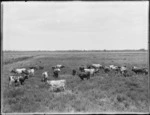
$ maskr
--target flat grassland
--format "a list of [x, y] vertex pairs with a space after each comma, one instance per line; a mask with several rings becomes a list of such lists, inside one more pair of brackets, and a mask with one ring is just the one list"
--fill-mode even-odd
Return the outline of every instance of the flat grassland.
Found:
[[[115, 112], [148, 112], [148, 75], [141, 74], [137, 75], [131, 71], [131, 66], [148, 67], [148, 52], [45, 52], [19, 52], [11, 51], [9, 52], [3, 52], [2, 77], [1, 79], [2, 81], [1, 85], [2, 89], [2, 112], [7, 113], [32, 113], [36, 112], [61, 113], [84, 113]], [[102, 71], [93, 77], [89, 80], [85, 80], [81, 81], [79, 77], [71, 75], [72, 69], [77, 69], [81, 65], [91, 64], [94, 63], [99, 63], [107, 66], [111, 64], [118, 65], [118, 66], [125, 65], [129, 68], [129, 77], [124, 77], [119, 74], [117, 74], [110, 72], [107, 74]], [[66, 91], [59, 93], [54, 93], [49, 91], [49, 86], [45, 83], [41, 81], [41, 75], [43, 71], [48, 71], [49, 79], [54, 79], [52, 75], [52, 71], [51, 67], [57, 64], [65, 65], [65, 68], [61, 71], [59, 79], [66, 79]], [[11, 74], [10, 71], [15, 68], [34, 66], [35, 65], [45, 66], [43, 70], [38, 70], [35, 72], [35, 76], [30, 78], [25, 81], [24, 85], [16, 87], [10, 86], [7, 84], [9, 83], [8, 78]]]

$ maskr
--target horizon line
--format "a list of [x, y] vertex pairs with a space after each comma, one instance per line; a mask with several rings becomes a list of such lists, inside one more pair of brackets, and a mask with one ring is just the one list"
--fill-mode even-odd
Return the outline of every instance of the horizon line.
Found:
[[59, 52], [63, 51], [61, 52], [66, 51], [82, 51], [80, 52], [84, 51], [82, 52], [87, 51], [103, 51], [101, 52], [110, 51], [148, 51], [148, 49], [140, 48], [142, 49], [125, 49], [113, 50], [115, 49], [111, 50], [104, 49], [102, 50], [1, 50], [4, 51], [52, 51], [50, 52], [61, 51]]

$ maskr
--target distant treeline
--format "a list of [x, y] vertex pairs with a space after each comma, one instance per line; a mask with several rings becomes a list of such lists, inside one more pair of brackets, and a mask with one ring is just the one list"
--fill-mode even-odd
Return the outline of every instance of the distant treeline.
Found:
[[[127, 49], [127, 50], [106, 50], [104, 49], [104, 50], [33, 50], [33, 51], [31, 51], [31, 52], [40, 52], [41, 51], [41, 52], [135, 52], [135, 51], [149, 51], [145, 49], [139, 49], [139, 50], [129, 50]], [[17, 51], [17, 50], [6, 50], [4, 52], [11, 52], [14, 51], [14, 52], [22, 52], [22, 51]], [[25, 50], [26, 51], [26, 50]], [[30, 51], [29, 52], [30, 52]]]

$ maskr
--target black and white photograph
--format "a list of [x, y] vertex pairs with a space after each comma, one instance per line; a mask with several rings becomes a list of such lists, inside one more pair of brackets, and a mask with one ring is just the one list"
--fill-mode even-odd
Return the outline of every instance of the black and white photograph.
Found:
[[21, 2], [22, 1], [10, 2], [2, 2], [1, 7], [1, 22], [2, 26], [1, 43], [2, 48], [1, 83], [1, 113], [6, 114], [44, 114], [88, 114], [109, 113], [113, 114], [120, 113], [149, 113], [149, 63], [149, 35], [149, 1], [69, 1]]

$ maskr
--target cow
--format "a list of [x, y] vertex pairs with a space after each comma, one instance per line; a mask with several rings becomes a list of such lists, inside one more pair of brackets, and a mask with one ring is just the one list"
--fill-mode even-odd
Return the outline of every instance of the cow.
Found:
[[92, 65], [89, 64], [85, 67], [88, 69], [94, 68], [92, 66]]
[[76, 70], [74, 68], [72, 71], [72, 75], [75, 76], [76, 74]]
[[108, 73], [110, 70], [111, 69], [107, 66], [103, 66], [105, 67], [103, 68], [105, 73]]
[[90, 73], [88, 72], [79, 72], [78, 75], [82, 81], [83, 80], [84, 80], [85, 77], [87, 80], [90, 79]]
[[111, 65], [108, 67], [112, 70], [113, 70], [118, 73], [119, 71], [120, 73], [120, 67], [118, 66]]
[[14, 69], [10, 72], [17, 74], [21, 74], [26, 71], [26, 68], [17, 68], [19, 69]]
[[94, 76], [94, 75], [96, 71], [96, 70], [92, 68], [93, 69], [84, 69], [84, 72], [89, 73], [90, 73], [90, 76]]
[[122, 66], [121, 68], [120, 66], [120, 73], [126, 77], [127, 75], [127, 67], [126, 66]]
[[53, 76], [56, 78], [58, 78], [59, 74], [60, 71], [62, 71], [58, 68], [55, 68], [53, 71]]
[[35, 73], [35, 69], [29, 69], [24, 72], [24, 73], [31, 76], [34, 76]]
[[9, 76], [9, 85], [12, 85], [14, 82], [16, 86], [16, 83], [20, 82], [18, 80], [18, 76]]
[[65, 66], [58, 64], [57, 63], [56, 68], [64, 68]]
[[12, 85], [14, 82], [15, 86], [16, 84], [20, 84], [23, 85], [23, 83], [25, 80], [26, 79], [29, 77], [25, 75], [26, 76], [9, 76], [9, 85]]
[[46, 71], [42, 73], [42, 80], [40, 81], [45, 81], [43, 82], [47, 81], [48, 77], [48, 72]]
[[55, 92], [62, 91], [63, 90], [64, 91], [65, 90], [66, 80], [47, 80], [47, 82], [50, 86], [50, 90], [54, 91]]
[[142, 73], [147, 74], [148, 74], [148, 70], [147, 69], [134, 66], [133, 66], [131, 70], [137, 74], [141, 74], [139, 73], [144, 74]]
[[144, 73], [147, 75], [148, 73], [148, 69], [147, 68], [143, 68]]
[[100, 64], [92, 64], [91, 66], [95, 68], [103, 69], [102, 68], [104, 67]]
[[79, 67], [79, 69], [82, 73], [84, 71], [85, 67], [83, 65]]
[[29, 77], [26, 75], [24, 76], [20, 76], [19, 75], [18, 80], [21, 85], [23, 85], [24, 81]]
[[52, 69], [58, 69], [56, 68], [61, 69], [65, 67], [65, 66], [58, 64], [57, 65], [52, 67]]

